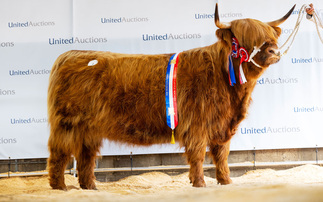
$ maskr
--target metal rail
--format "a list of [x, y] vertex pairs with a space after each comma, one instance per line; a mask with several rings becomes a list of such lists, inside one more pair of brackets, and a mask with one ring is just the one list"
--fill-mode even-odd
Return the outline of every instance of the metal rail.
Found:
[[[308, 164], [319, 165], [323, 165], [323, 161], [288, 161], [286, 162], [251, 162], [237, 163], [229, 164], [229, 168], [252, 168], [261, 169], [265, 168], [286, 167], [292, 167], [304, 165]], [[172, 165], [170, 166], [161, 166], [139, 167], [132, 167], [110, 168], [97, 168], [93, 171], [96, 173], [111, 172], [121, 172], [142, 171], [146, 171], [150, 172], [155, 171], [178, 170], [189, 170], [189, 165]], [[34, 172], [23, 172], [15, 173], [15, 172], [5, 173], [0, 174], [0, 178], [15, 177], [39, 176], [49, 175], [47, 171], [36, 171]], [[77, 170], [73, 169], [65, 171], [65, 174], [77, 175]], [[205, 169], [211, 169], [216, 167], [212, 164], [204, 164], [203, 167]]]

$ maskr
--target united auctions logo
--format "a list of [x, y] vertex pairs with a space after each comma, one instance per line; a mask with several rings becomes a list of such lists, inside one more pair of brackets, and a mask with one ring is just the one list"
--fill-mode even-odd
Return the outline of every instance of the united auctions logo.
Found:
[[169, 40], [173, 40], [190, 39], [197, 39], [201, 38], [201, 34], [199, 33], [189, 34], [191, 33], [177, 34], [168, 33], [170, 34], [165, 34], [147, 34], [143, 34], [142, 37], [143, 41], [154, 41]]
[[57, 39], [53, 38], [49, 38], [49, 44], [52, 45], [70, 44], [79, 43], [79, 44], [88, 43], [106, 43], [108, 41], [106, 37], [102, 38], [92, 37], [85, 38], [73, 37], [71, 38], [59, 38]]
[[283, 35], [286, 34], [284, 35], [289, 35], [295, 30], [293, 29], [289, 29], [281, 28], [281, 34]]
[[24, 22], [8, 22], [8, 27], [11, 28], [19, 28], [36, 27], [53, 26], [55, 26], [55, 22], [47, 22], [43, 21], [37, 22], [28, 21]]
[[299, 78], [284, 78], [278, 77], [280, 78], [262, 78], [257, 80], [257, 84], [259, 85], [263, 85], [266, 84], [264, 85], [277, 84], [295, 84], [299, 82], [298, 79]]
[[300, 127], [292, 127], [284, 126], [282, 127], [270, 127], [256, 128], [250, 127], [252, 128], [241, 128], [240, 131], [241, 134], [269, 134], [286, 133], [297, 133], [301, 132], [301, 131]]
[[27, 70], [9, 70], [9, 75], [12, 76], [21, 76], [38, 75], [46, 75], [50, 74], [50, 72], [51, 70], [42, 69], [40, 70], [33, 69], [29, 69]]
[[10, 90], [0, 89], [0, 96], [8, 96], [15, 95], [16, 94], [15, 90], [10, 89], [12, 90]]
[[110, 24], [127, 23], [133, 23], [148, 22], [149, 20], [149, 18], [147, 17], [136, 17], [128, 18], [124, 17], [114, 18], [107, 18], [103, 17], [105, 18], [101, 18], [101, 23], [106, 24]]
[[14, 47], [15, 43], [14, 45], [14, 42], [1, 42], [0, 40], [0, 48]]
[[47, 123], [48, 121], [48, 119], [46, 118], [25, 118], [27, 119], [20, 118], [14, 119], [16, 118], [12, 118], [11, 120], [10, 118], [10, 123], [14, 125], [21, 124], [30, 124], [37, 123], [35, 124]]
[[[196, 13], [194, 17], [196, 17], [194, 18], [198, 20], [201, 19], [214, 19], [215, 14], [214, 13], [210, 14], [204, 13]], [[224, 13], [219, 15], [220, 19], [223, 18], [239, 18], [243, 17], [243, 14], [241, 13], [233, 13], [229, 12], [231, 13]]]
[[309, 58], [291, 58], [292, 65], [293, 64], [299, 64], [314, 63], [321, 63], [323, 62], [323, 58], [311, 57]]
[[0, 140], [0, 144], [13, 144], [17, 143], [17, 139], [15, 138], [7, 138], [1, 137]]
[[321, 106], [312, 106], [310, 107], [294, 107], [294, 112], [297, 113], [310, 113], [319, 112], [323, 112], [323, 107]]

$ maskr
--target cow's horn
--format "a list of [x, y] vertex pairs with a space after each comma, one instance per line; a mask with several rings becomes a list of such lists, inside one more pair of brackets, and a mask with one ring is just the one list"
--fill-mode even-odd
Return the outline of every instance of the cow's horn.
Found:
[[278, 20], [270, 22], [267, 22], [267, 24], [273, 27], [276, 27], [283, 23], [292, 13], [296, 5], [296, 3], [285, 16]]
[[221, 29], [230, 29], [231, 27], [231, 23], [221, 23], [219, 19], [218, 6], [217, 2], [216, 4], [215, 11], [215, 18], [214, 16], [215, 24], [216, 26]]

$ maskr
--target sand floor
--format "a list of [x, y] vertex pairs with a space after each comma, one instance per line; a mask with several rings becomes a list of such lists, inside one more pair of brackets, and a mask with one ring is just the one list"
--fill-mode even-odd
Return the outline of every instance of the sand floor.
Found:
[[223, 202], [230, 201], [266, 202], [279, 201], [289, 201], [293, 202], [304, 201], [308, 202], [323, 201], [323, 167], [312, 165], [306, 165], [286, 170], [278, 171], [267, 169], [251, 171], [240, 177], [232, 178], [233, 184], [224, 186], [218, 185], [216, 179], [205, 177], [207, 188], [193, 188], [189, 182], [187, 173], [175, 176], [170, 176], [160, 172], [151, 172], [140, 175], [128, 177], [118, 181], [105, 183], [97, 182], [98, 191], [81, 190], [79, 187], [77, 179], [70, 175], [65, 175], [65, 181], [69, 191], [60, 191], [51, 189], [48, 182], [48, 176], [36, 177], [22, 177], [0, 178], [0, 201], [31, 201], [35, 202], [42, 201], [57, 201], [61, 202], [66, 201], [138, 201], [142, 202], [151, 201], [157, 202], [162, 201], [172, 202], [193, 201], [219, 201]]

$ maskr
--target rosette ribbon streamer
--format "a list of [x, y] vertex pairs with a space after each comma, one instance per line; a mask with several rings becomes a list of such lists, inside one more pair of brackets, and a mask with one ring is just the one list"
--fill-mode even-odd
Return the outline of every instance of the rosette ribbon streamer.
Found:
[[241, 59], [240, 58], [239, 71], [239, 76], [240, 84], [243, 84], [247, 82], [247, 81], [244, 74], [242, 67], [242, 62], [246, 62], [249, 60], [249, 56], [248, 53], [245, 48], [241, 47], [239, 50], [239, 55]]
[[229, 82], [232, 87], [236, 83], [235, 76], [234, 68], [232, 60], [232, 56], [234, 58], [239, 58], [240, 56], [239, 71], [239, 80], [240, 84], [243, 84], [247, 82], [242, 66], [242, 63], [245, 62], [251, 62], [256, 66], [260, 68], [263, 68], [252, 59], [257, 53], [261, 51], [260, 47], [261, 48], [265, 43], [265, 41], [261, 46], [257, 47], [255, 46], [253, 51], [250, 57], [246, 49], [242, 47], [240, 47], [237, 39], [233, 37], [232, 40], [232, 51], [230, 55], [229, 56], [229, 64], [228, 66]]
[[180, 53], [179, 53], [172, 55], [169, 61], [166, 74], [165, 90], [166, 106], [166, 113], [167, 125], [172, 129], [171, 144], [175, 144], [174, 131], [174, 130], [178, 124], [177, 102], [176, 79], [177, 67], [178, 61], [178, 57]]

